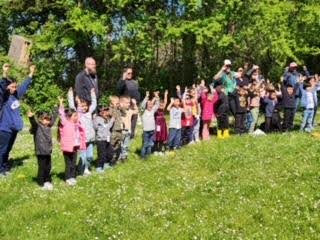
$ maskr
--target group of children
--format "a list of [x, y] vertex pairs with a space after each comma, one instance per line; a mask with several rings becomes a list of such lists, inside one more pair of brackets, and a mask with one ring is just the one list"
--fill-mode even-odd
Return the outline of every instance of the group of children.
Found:
[[[131, 138], [131, 120], [134, 115], [140, 115], [143, 131], [141, 157], [145, 160], [150, 154], [163, 155], [169, 151], [178, 149], [185, 145], [196, 143], [201, 140], [209, 140], [212, 122], [216, 120], [217, 124], [217, 139], [225, 139], [230, 137], [229, 126], [230, 111], [234, 119], [234, 130], [235, 134], [254, 133], [258, 125], [258, 118], [260, 113], [265, 114], [265, 121], [261, 126], [267, 133], [275, 131], [289, 131], [293, 129], [296, 112], [299, 105], [303, 108], [303, 120], [300, 127], [302, 131], [311, 132], [315, 123], [315, 116], [317, 109], [317, 92], [319, 84], [319, 76], [304, 76], [300, 75], [297, 81], [292, 83], [290, 78], [285, 75], [281, 84], [275, 87], [254, 71], [245, 72], [241, 67], [237, 73], [227, 71], [224, 77], [223, 72], [229, 66], [225, 66], [218, 77], [212, 84], [208, 85], [204, 81], [182, 91], [180, 85], [176, 86], [176, 92], [168, 103], [169, 93], [166, 89], [161, 99], [161, 93], [157, 91], [152, 93], [146, 92], [145, 97], [141, 104], [127, 96], [110, 96], [110, 105], [98, 107], [95, 89], [91, 90], [91, 101], [85, 100], [75, 96], [71, 88], [68, 92], [68, 105], [66, 109], [63, 98], [59, 98], [59, 109], [52, 114], [44, 113], [38, 114], [36, 118], [32, 112], [28, 113], [31, 126], [30, 133], [34, 136], [35, 151], [38, 162], [38, 180], [43, 189], [49, 190], [53, 189], [51, 178], [51, 156], [53, 147], [52, 134], [52, 128], [59, 115], [58, 130], [58, 138], [65, 162], [65, 176], [66, 184], [72, 186], [77, 183], [77, 175], [90, 175], [94, 158], [94, 144], [97, 148], [96, 172], [101, 173], [127, 158], [129, 153]], [[10, 82], [6, 89], [0, 119], [0, 177], [7, 174], [8, 157], [17, 134], [23, 127], [19, 101], [27, 90], [32, 80], [34, 68], [31, 68], [29, 78], [18, 88], [16, 82]], [[168, 113], [170, 120], [165, 119]]]

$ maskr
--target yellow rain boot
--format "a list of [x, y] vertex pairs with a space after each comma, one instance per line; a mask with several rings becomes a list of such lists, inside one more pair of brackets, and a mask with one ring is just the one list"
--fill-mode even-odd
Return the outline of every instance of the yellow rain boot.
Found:
[[217, 133], [217, 138], [219, 139], [223, 139], [222, 130], [218, 130]]
[[223, 133], [223, 138], [226, 139], [230, 138], [229, 129], [225, 129]]

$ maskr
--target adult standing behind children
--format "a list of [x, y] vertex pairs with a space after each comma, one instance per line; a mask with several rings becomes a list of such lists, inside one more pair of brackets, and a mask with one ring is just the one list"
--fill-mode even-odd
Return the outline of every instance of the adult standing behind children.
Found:
[[[300, 76], [299, 72], [297, 70], [298, 66], [297, 63], [293, 62], [291, 63], [290, 64], [288, 69], [285, 73], [283, 77], [283, 83], [286, 88], [289, 85], [294, 87], [299, 82]], [[295, 101], [295, 111], [297, 110], [301, 96], [299, 89], [297, 89], [297, 91], [295, 93], [296, 98]]]
[[76, 77], [75, 86], [75, 92], [78, 97], [88, 102], [92, 102], [91, 95], [91, 89], [94, 88], [96, 97], [98, 98], [98, 78], [96, 68], [96, 62], [92, 57], [88, 57], [85, 61], [85, 69], [79, 73]]
[[221, 82], [225, 89], [225, 92], [228, 97], [229, 104], [229, 108], [233, 116], [235, 116], [236, 112], [236, 95], [237, 79], [236, 81], [237, 74], [233, 71], [231, 70], [232, 64], [230, 60], [226, 59], [223, 66], [219, 72], [214, 76], [214, 81], [218, 81], [221, 80]]
[[[118, 94], [121, 96], [128, 96], [135, 100], [137, 104], [138, 106], [141, 100], [141, 95], [139, 90], [139, 86], [138, 82], [134, 78], [134, 72], [132, 67], [127, 67], [125, 68], [124, 68], [122, 77], [118, 83], [117, 86]], [[136, 124], [137, 124], [138, 114], [134, 114], [132, 117], [131, 122], [131, 139], [134, 138], [135, 134]]]

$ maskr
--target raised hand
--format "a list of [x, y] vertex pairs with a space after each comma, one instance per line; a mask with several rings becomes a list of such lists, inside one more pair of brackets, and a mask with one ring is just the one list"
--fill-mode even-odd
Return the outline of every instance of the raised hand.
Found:
[[155, 98], [159, 98], [159, 91], [154, 91], [156, 92], [153, 92]]
[[29, 68], [29, 77], [32, 77], [34, 74], [36, 70], [36, 66], [35, 65], [31, 65]]
[[58, 98], [60, 106], [63, 106], [64, 100], [64, 98], [59, 96]]

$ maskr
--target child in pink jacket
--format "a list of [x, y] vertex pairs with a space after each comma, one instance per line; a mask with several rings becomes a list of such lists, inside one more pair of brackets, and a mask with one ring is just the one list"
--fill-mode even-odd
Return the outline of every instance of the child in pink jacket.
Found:
[[66, 183], [71, 186], [76, 185], [76, 166], [77, 154], [78, 150], [86, 150], [86, 138], [85, 129], [81, 125], [78, 116], [77, 112], [73, 109], [64, 109], [63, 100], [64, 99], [60, 99], [60, 105], [59, 112], [60, 118], [59, 131], [60, 145], [63, 152], [64, 157], [65, 161], [65, 175]]
[[201, 94], [201, 98], [202, 112], [201, 116], [203, 123], [202, 136], [203, 140], [209, 140], [210, 138], [209, 130], [212, 119], [215, 117], [215, 111], [214, 106], [218, 99], [218, 95], [216, 94], [214, 89], [211, 86], [211, 90], [210, 93], [206, 87]]

